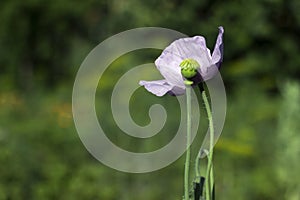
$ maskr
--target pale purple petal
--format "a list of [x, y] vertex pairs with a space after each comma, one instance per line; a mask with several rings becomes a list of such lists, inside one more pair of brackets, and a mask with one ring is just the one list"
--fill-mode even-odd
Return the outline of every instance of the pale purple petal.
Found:
[[173, 95], [177, 96], [185, 94], [185, 86], [184, 88], [180, 87], [175, 87], [177, 86], [173, 87], [171, 91], [169, 92], [172, 96]]
[[170, 85], [178, 87], [183, 88], [185, 87], [184, 82], [184, 80], [181, 74], [181, 69], [179, 66], [179, 65], [182, 61], [182, 59], [176, 55], [171, 53], [164, 53], [164, 52], [156, 59], [155, 64], [162, 75]]
[[198, 70], [201, 75], [202, 80], [204, 81], [208, 80], [212, 78], [217, 74], [222, 62], [223, 56], [223, 35], [224, 31], [223, 27], [219, 27], [219, 33], [216, 42], [214, 50], [212, 56], [212, 60], [210, 65], [206, 67], [207, 66], [201, 66], [199, 70]]
[[201, 76], [204, 82], [205, 81], [206, 81], [212, 78], [217, 74], [219, 70], [217, 66], [217, 65], [214, 64], [212, 65], [205, 70], [205, 72], [203, 71], [201, 72]]
[[156, 81], [141, 81], [138, 83], [142, 86], [143, 86], [150, 92], [157, 96], [162, 96], [171, 91], [172, 87], [172, 86], [168, 84], [166, 80], [158, 80]]
[[224, 30], [222, 26], [219, 27], [219, 32], [214, 49], [212, 56], [212, 63], [217, 65], [217, 66], [219, 69], [223, 60], [223, 38]]
[[210, 66], [211, 62], [211, 57], [209, 49], [206, 46], [205, 38], [201, 36], [194, 36], [196, 37], [188, 38], [184, 38], [176, 40], [163, 51], [162, 55], [170, 53], [174, 54], [181, 58], [183, 60], [189, 58], [195, 59], [200, 65], [201, 66], [206, 67]]

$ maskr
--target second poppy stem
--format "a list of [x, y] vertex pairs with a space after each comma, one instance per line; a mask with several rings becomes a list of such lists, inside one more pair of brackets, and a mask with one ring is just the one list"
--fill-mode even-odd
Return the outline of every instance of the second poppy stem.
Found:
[[212, 195], [213, 191], [213, 170], [212, 166], [213, 166], [212, 162], [213, 158], [214, 132], [214, 127], [213, 123], [212, 114], [208, 100], [205, 90], [202, 93], [202, 97], [204, 102], [207, 113], [208, 118], [209, 122], [209, 126], [210, 140], [208, 156], [208, 162], [206, 174], [205, 190], [206, 192], [206, 200], [211, 200]]

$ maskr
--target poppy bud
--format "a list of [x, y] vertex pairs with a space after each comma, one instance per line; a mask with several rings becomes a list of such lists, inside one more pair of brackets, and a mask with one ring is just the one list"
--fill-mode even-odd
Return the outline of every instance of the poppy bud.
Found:
[[179, 66], [181, 67], [181, 73], [185, 78], [189, 79], [193, 77], [197, 74], [197, 70], [200, 66], [198, 62], [196, 60], [192, 59], [184, 59], [180, 64]]

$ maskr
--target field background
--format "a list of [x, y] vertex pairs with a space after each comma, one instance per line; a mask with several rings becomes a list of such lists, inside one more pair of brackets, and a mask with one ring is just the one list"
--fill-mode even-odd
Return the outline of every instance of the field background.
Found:
[[[166, 0], [162, 1], [154, 0], [145, 1], [137, 0], [48, 0], [1, 0], [0, 5], [0, 200], [46, 200], [50, 199], [73, 200], [92, 200], [96, 199], [111, 200], [140, 200], [181, 199], [183, 192], [183, 170], [184, 156], [168, 167], [155, 172], [144, 174], [130, 174], [122, 173], [104, 166], [92, 157], [83, 146], [74, 127], [71, 110], [73, 81], [82, 61], [95, 46], [105, 39], [115, 34], [128, 29], [147, 26], [165, 27], [176, 30], [191, 36], [204, 35], [211, 50], [214, 45], [218, 26], [222, 25], [225, 29], [224, 44], [225, 42], [224, 61], [221, 71], [226, 88], [228, 103], [227, 117], [222, 135], [215, 149], [216, 198], [220, 200], [300, 200], [300, 133], [300, 55], [300, 0], [238, 0], [232, 1], [222, 0]], [[169, 116], [167, 126], [151, 140], [143, 141], [126, 136], [116, 127], [109, 108], [109, 98], [115, 82], [120, 76], [136, 65], [154, 61], [161, 51], [148, 49], [127, 54], [118, 59], [105, 73], [103, 79], [104, 87], [97, 92], [96, 107], [99, 116], [103, 116], [101, 123], [109, 133], [108, 137], [120, 146], [129, 150], [142, 152], [160, 148], [171, 139], [178, 126], [179, 113], [176, 100], [172, 97], [158, 98], [148, 93], [142, 88], [137, 90], [130, 104], [131, 112], [134, 120], [141, 125], [149, 123], [148, 108], [155, 102], [166, 106]], [[200, 137], [207, 128], [206, 117], [202, 114], [202, 124], [199, 133]], [[193, 143], [193, 156], [195, 155], [200, 143], [201, 138]]]

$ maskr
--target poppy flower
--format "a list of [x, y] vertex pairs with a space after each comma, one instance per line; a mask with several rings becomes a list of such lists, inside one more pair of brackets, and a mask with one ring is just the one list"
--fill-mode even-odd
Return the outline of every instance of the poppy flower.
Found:
[[197, 85], [201, 82], [211, 79], [217, 74], [219, 69], [220, 69], [223, 58], [223, 35], [224, 31], [223, 27], [219, 27], [219, 31], [214, 49], [212, 54], [206, 46], [205, 38], [201, 36], [197, 36], [186, 38], [182, 38], [175, 41], [165, 48], [160, 56], [156, 59], [155, 64], [157, 68], [165, 79], [152, 81], [140, 81], [139, 84], [145, 87], [150, 92], [157, 96], [162, 96], [166, 94], [177, 95], [183, 95], [185, 92], [185, 80], [193, 81], [193, 85]]

